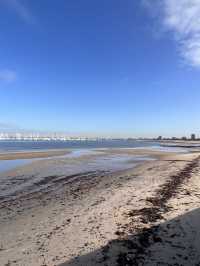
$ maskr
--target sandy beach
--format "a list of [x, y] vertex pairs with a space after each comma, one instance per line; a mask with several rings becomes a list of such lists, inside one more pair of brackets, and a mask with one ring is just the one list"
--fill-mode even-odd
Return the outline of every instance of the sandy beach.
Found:
[[[0, 175], [0, 178], [12, 181], [11, 185], [20, 184], [30, 179], [34, 180], [30, 190], [28, 186], [21, 191], [16, 191], [11, 194], [0, 197], [0, 265], [37, 266], [99, 266], [159, 265], [200, 265], [200, 232], [199, 228], [200, 210], [200, 152], [188, 153], [165, 152], [147, 149], [103, 149], [98, 154], [81, 156], [80, 158], [43, 160], [12, 170]], [[141, 160], [136, 166], [121, 170], [109, 171], [104, 169], [83, 171], [76, 174], [66, 175], [64, 165], [75, 163], [79, 165], [85, 165], [87, 170], [88, 163], [94, 156], [104, 158], [106, 154], [150, 156], [155, 160]], [[62, 175], [57, 169], [58, 165], [62, 165]]]
[[3, 153], [5, 152], [0, 153], [0, 160], [8, 160], [25, 159], [42, 158], [46, 158], [51, 157], [64, 155], [70, 153], [70, 151], [65, 149], [66, 150], [57, 150], [39, 151], [33, 151], [19, 152], [15, 152]]

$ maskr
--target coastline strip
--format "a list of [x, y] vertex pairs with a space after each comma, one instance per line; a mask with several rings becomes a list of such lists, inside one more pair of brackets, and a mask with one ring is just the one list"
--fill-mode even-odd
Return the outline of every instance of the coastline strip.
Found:
[[3, 153], [1, 154], [0, 152], [0, 160], [8, 160], [25, 159], [42, 158], [44, 158], [56, 156], [61, 156], [69, 153], [72, 151], [66, 150], [52, 150], [50, 151], [41, 151], [23, 152], [15, 152]]

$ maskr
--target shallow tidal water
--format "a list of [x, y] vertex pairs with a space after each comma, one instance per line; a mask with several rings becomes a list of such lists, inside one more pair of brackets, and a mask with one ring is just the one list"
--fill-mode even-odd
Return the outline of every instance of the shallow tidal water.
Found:
[[[29, 194], [37, 190], [44, 189], [45, 186], [48, 187], [49, 183], [44, 181], [53, 176], [57, 179], [64, 177], [75, 175], [79, 176], [85, 173], [94, 172], [113, 172], [132, 168], [142, 161], [153, 159], [143, 156], [137, 156], [121, 154], [112, 155], [103, 153], [95, 150], [81, 149], [83, 150], [75, 150], [68, 154], [51, 158], [50, 158], [19, 160], [14, 160], [0, 161], [0, 171], [1, 169], [0, 178], [0, 197], [3, 198], [27, 191]], [[11, 173], [7, 170], [12, 170], [12, 175]], [[59, 181], [55, 184], [59, 185]]]
[[[48, 187], [49, 183], [43, 180], [47, 180], [54, 175], [58, 180], [57, 184], [59, 185], [59, 178], [66, 177], [73, 175], [81, 175], [88, 172], [112, 172], [130, 169], [136, 166], [143, 161], [154, 160], [153, 158], [146, 156], [139, 156], [121, 153], [122, 154], [111, 154], [107, 153], [101, 149], [92, 148], [82, 149], [74, 149], [65, 155], [46, 158], [7, 160], [0, 160], [0, 198], [4, 198], [8, 196], [16, 195], [25, 191], [28, 193], [32, 193], [34, 191], [38, 191], [43, 190], [45, 186]], [[163, 147], [152, 146], [148, 148], [164, 151]], [[171, 148], [170, 151], [183, 151], [175, 148]], [[165, 151], [169, 151], [167, 147]], [[9, 173], [12, 169], [12, 174]]]

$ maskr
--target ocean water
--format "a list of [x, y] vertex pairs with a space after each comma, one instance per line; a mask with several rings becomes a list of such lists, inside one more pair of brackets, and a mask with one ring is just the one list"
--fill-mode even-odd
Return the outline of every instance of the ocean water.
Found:
[[85, 148], [89, 149], [96, 148], [130, 148], [145, 147], [158, 146], [159, 148], [159, 144], [154, 142], [149, 141], [127, 140], [100, 140], [96, 141], [0, 141], [0, 152], [11, 151], [27, 151], [36, 150], [57, 149], [63, 149], [67, 148], [72, 149], [80, 149]]

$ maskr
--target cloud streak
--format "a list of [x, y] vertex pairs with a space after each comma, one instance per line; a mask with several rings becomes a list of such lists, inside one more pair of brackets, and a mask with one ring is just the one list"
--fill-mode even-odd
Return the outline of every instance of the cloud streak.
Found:
[[34, 24], [35, 23], [35, 19], [33, 15], [31, 13], [29, 9], [23, 4], [21, 0], [3, 0], [4, 5], [5, 5], [9, 8], [13, 10], [23, 21], [30, 24]]
[[192, 66], [200, 68], [200, 0], [159, 0], [161, 1], [153, 0], [145, 0], [146, 6], [152, 10], [154, 9], [159, 11], [161, 21], [164, 29], [173, 33], [174, 40], [177, 42], [178, 46], [179, 53], [186, 63]]
[[15, 81], [17, 77], [17, 75], [15, 71], [7, 69], [0, 69], [0, 81], [2, 81], [10, 83]]

